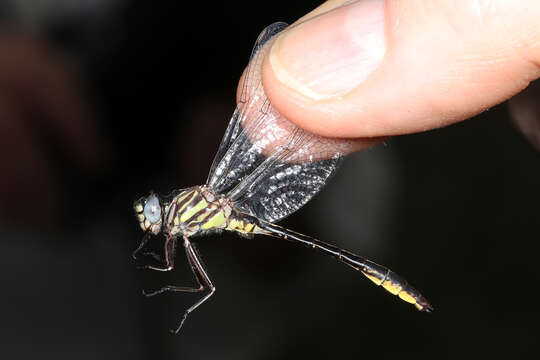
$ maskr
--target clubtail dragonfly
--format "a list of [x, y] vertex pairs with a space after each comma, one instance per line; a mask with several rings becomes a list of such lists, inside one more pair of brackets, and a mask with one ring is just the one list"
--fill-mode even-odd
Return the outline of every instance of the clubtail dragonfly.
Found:
[[352, 144], [346, 140], [323, 138], [301, 130], [282, 116], [272, 107], [263, 90], [260, 71], [263, 58], [274, 36], [286, 27], [286, 23], [275, 23], [266, 28], [259, 36], [252, 52], [249, 64], [244, 74], [243, 86], [237, 105], [212, 165], [206, 184], [176, 191], [169, 199], [164, 199], [153, 193], [134, 202], [134, 209], [141, 228], [147, 233], [133, 254], [135, 259], [152, 236], [162, 232], [165, 236], [164, 263], [160, 265], [147, 265], [143, 268], [169, 272], [174, 266], [176, 243], [181, 238], [188, 261], [199, 287], [167, 286], [145, 295], [150, 296], [166, 292], [207, 292], [204, 296], [185, 311], [178, 326], [173, 332], [178, 332], [189, 314], [215, 293], [215, 287], [192, 240], [193, 236], [224, 230], [233, 231], [245, 236], [260, 234], [277, 237], [307, 246], [329, 255], [360, 272], [375, 283], [403, 300], [412, 304], [419, 310], [430, 312], [432, 308], [428, 301], [404, 279], [387, 268], [360, 256], [308, 236], [280, 227], [275, 223], [302, 207], [325, 185], [339, 167], [343, 155]]

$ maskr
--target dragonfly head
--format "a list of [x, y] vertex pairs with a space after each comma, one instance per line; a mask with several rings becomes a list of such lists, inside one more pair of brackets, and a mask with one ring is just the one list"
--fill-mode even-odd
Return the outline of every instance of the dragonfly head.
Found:
[[162, 224], [163, 210], [162, 205], [158, 196], [152, 193], [148, 196], [135, 201], [134, 205], [134, 209], [141, 228], [144, 231], [149, 231], [155, 235], [159, 233], [161, 229]]

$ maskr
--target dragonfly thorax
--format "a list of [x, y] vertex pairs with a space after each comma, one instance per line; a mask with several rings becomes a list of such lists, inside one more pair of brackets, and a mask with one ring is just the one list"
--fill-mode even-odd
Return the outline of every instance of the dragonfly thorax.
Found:
[[166, 207], [163, 220], [164, 224], [164, 231], [171, 235], [176, 235], [180, 233], [190, 236], [194, 235], [200, 232], [214, 230], [225, 229], [231, 217], [232, 207], [227, 197], [220, 195], [216, 195], [210, 187], [206, 186], [196, 186], [185, 190], [176, 195]]

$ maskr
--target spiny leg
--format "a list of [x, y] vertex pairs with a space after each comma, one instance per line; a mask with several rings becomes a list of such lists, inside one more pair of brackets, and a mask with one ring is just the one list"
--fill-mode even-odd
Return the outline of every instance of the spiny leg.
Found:
[[[158, 295], [168, 291], [189, 292], [193, 293], [203, 291], [204, 287], [201, 283], [200, 278], [195, 267], [192, 263], [191, 259], [186, 248], [186, 256], [191, 269], [197, 282], [199, 286], [198, 288], [192, 287], [183, 287], [171, 285], [164, 286], [157, 290], [149, 292], [147, 291], [143, 291], [143, 294], [148, 297]], [[167, 265], [173, 267], [174, 265], [175, 245], [174, 247], [166, 246], [166, 254], [171, 254], [166, 261]], [[169, 247], [170, 251], [167, 250]]]
[[188, 261], [199, 287], [200, 288], [172, 286], [166, 286], [153, 292], [144, 294], [147, 296], [152, 296], [170, 291], [177, 292], [201, 292], [208, 288], [210, 291], [185, 311], [177, 328], [170, 331], [177, 335], [188, 316], [188, 315], [213, 295], [215, 291], [215, 287], [210, 279], [208, 274], [196, 249], [193, 244], [189, 241], [188, 237], [184, 235], [184, 245]]
[[[151, 238], [151, 233], [147, 232], [141, 241], [138, 247], [133, 251], [132, 256], [134, 260], [140, 260], [137, 256], [138, 252], [139, 254], [143, 248], [144, 248]], [[143, 252], [142, 255], [151, 257], [155, 259], [156, 261], [161, 262], [163, 261], [162, 257], [158, 254], [154, 252]], [[138, 268], [150, 268], [147, 266], [141, 266]]]
[[143, 237], [138, 247], [133, 251], [132, 256], [134, 260], [137, 260], [137, 255], [148, 242], [151, 236], [151, 235], [148, 231]]
[[171, 271], [174, 267], [174, 263], [176, 243], [176, 237], [172, 236], [166, 238], [164, 249], [165, 253], [165, 264], [162, 266], [152, 265], [148, 264], [140, 267], [142, 269], [150, 269], [160, 271]]
[[195, 266], [198, 274], [206, 285], [210, 291], [184, 312], [184, 314], [177, 328], [172, 331], [175, 335], [179, 332], [188, 315], [208, 299], [214, 294], [216, 288], [211, 281], [198, 253], [196, 249], [192, 246], [187, 237], [184, 237], [184, 242], [188, 256], [191, 260], [191, 264]]
[[420, 311], [431, 312], [433, 308], [426, 298], [422, 295], [404, 279], [386, 267], [337, 247], [299, 233], [286, 229], [274, 224], [258, 219], [251, 219], [270, 235], [299, 243], [335, 257], [340, 261], [360, 272], [377, 285], [382, 287], [389, 292], [400, 297], [403, 300], [414, 305]]

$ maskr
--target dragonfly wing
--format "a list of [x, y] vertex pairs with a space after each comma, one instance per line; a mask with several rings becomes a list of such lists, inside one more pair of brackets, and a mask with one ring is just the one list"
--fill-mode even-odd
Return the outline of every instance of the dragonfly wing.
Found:
[[[250, 108], [250, 104], [253, 100], [253, 95], [259, 92], [258, 87], [262, 87], [260, 80], [260, 68], [262, 57], [257, 55], [263, 46], [275, 35], [285, 29], [288, 25], [282, 22], [277, 22], [264, 29], [259, 36], [253, 48], [240, 95], [238, 105], [233, 114], [213, 162], [210, 171], [207, 182], [218, 193], [223, 193], [229, 190], [237, 184], [248, 174], [260, 164], [264, 159], [259, 148], [250, 142], [248, 134], [242, 124], [247, 118], [244, 110]], [[261, 116], [261, 120], [265, 117]]]
[[[325, 139], [297, 129], [289, 143], [269, 157], [253, 172], [234, 188], [229, 194], [235, 205], [239, 210], [270, 222], [276, 222], [298, 210], [323, 188], [339, 167], [342, 160], [340, 149], [343, 144], [343, 140]], [[318, 152], [316, 157], [313, 156], [313, 149]]]
[[287, 26], [283, 23], [276, 23], [266, 28], [259, 37], [253, 50], [250, 62], [244, 76], [244, 83], [238, 104], [211, 169], [207, 184], [213, 188], [216, 193], [229, 195], [238, 209], [262, 219], [273, 222], [288, 216], [306, 203], [321, 189], [339, 166], [341, 156], [352, 146], [348, 140], [323, 138], [304, 131], [285, 118], [273, 108], [265, 94], [261, 81], [261, 67], [264, 56], [272, 42], [271, 38]]

